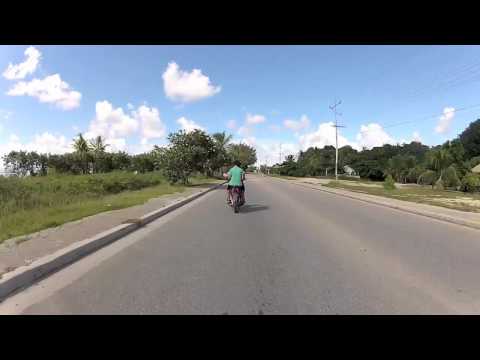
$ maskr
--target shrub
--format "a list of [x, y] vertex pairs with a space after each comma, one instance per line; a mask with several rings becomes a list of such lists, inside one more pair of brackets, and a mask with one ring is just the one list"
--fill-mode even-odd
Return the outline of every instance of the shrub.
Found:
[[48, 207], [67, 204], [116, 193], [127, 190], [137, 190], [165, 182], [165, 178], [159, 172], [153, 172], [135, 175], [136, 174], [125, 172], [113, 172], [106, 174], [84, 175], [69, 175], [38, 177], [27, 177], [23, 178], [11, 177], [8, 178], [0, 177], [0, 218], [5, 215], [18, 211], [41, 207]]
[[468, 173], [462, 178], [461, 185], [461, 190], [465, 192], [476, 192], [480, 191], [480, 175], [478, 174], [472, 173]]
[[417, 183], [420, 176], [425, 170], [422, 168], [417, 166], [417, 167], [410, 169], [408, 173], [406, 178], [408, 183]]
[[434, 189], [439, 190], [444, 190], [445, 188], [445, 186], [443, 180], [439, 179], [435, 182], [434, 187]]
[[395, 182], [392, 176], [390, 175], [388, 175], [385, 180], [383, 184], [384, 189], [387, 190], [392, 190], [396, 189]]
[[444, 186], [448, 188], [453, 188], [457, 189], [461, 184], [459, 177], [458, 177], [456, 168], [452, 165], [453, 166], [450, 166], [445, 170], [442, 178], [444, 183]]
[[423, 172], [418, 179], [418, 184], [425, 185], [430, 185], [433, 187], [437, 178], [437, 176], [435, 172], [431, 170], [426, 170], [428, 171]]

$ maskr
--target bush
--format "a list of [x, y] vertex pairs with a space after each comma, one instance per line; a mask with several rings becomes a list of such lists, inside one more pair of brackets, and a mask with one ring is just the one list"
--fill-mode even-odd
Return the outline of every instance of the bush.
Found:
[[396, 189], [395, 182], [392, 176], [390, 175], [388, 175], [385, 180], [383, 184], [384, 189], [387, 190], [392, 190]]
[[408, 173], [406, 178], [408, 183], [417, 183], [420, 176], [425, 170], [423, 168], [419, 167], [415, 167], [415, 168], [410, 169]]
[[433, 187], [437, 178], [437, 176], [435, 172], [431, 170], [426, 170], [428, 171], [423, 172], [418, 179], [418, 184], [425, 185], [430, 185]]
[[468, 173], [462, 178], [461, 185], [461, 190], [465, 192], [479, 192], [480, 190], [480, 175], [478, 174], [472, 173]]
[[23, 178], [11, 177], [8, 178], [0, 177], [0, 217], [18, 211], [41, 207], [48, 207], [60, 205], [64, 205], [88, 199], [95, 198], [128, 190], [137, 190], [165, 182], [165, 178], [159, 172], [153, 172], [145, 174], [136, 174], [125, 172], [114, 172], [106, 174], [84, 175], [71, 175], [36, 177], [27, 177]]
[[457, 189], [461, 184], [459, 177], [458, 177], [456, 168], [452, 165], [447, 168], [444, 173], [442, 178], [444, 183], [444, 186], [448, 188], [453, 188]]
[[439, 179], [435, 182], [434, 187], [434, 189], [437, 190], [444, 190], [445, 188], [445, 186], [443, 180]]

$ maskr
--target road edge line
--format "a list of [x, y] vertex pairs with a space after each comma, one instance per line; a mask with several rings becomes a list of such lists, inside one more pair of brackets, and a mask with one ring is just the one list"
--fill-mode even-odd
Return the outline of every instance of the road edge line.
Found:
[[21, 266], [10, 272], [5, 273], [0, 280], [0, 303], [10, 296], [31, 286], [40, 280], [98, 250], [135, 231], [147, 224], [189, 203], [210, 192], [223, 186], [226, 182], [222, 182], [206, 190], [198, 192], [164, 207], [146, 214], [139, 218], [139, 221], [134, 223], [121, 224], [98, 234], [70, 245], [51, 254], [46, 255], [37, 259], [29, 265]]

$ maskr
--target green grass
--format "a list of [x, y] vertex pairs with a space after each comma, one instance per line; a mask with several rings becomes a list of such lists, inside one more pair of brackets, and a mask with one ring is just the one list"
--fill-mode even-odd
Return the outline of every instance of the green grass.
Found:
[[[351, 191], [397, 199], [401, 200], [432, 205], [458, 210], [472, 212], [480, 212], [480, 205], [469, 203], [469, 201], [480, 201], [480, 194], [469, 194], [457, 191], [439, 190], [435, 190], [430, 187], [417, 187], [399, 188], [392, 190], [387, 190], [382, 187], [366, 187], [356, 186], [333, 181], [323, 186], [332, 188], [343, 189]], [[449, 200], [458, 200], [458, 202], [449, 202]]]
[[[45, 177], [18, 179], [0, 179], [0, 242], [10, 238], [31, 233], [96, 214], [101, 212], [120, 209], [145, 203], [149, 199], [165, 195], [184, 191], [187, 187], [180, 185], [171, 185], [158, 173], [139, 174], [135, 175], [131, 173], [114, 173], [109, 174]], [[193, 177], [189, 186], [198, 186], [218, 181], [204, 177]]]

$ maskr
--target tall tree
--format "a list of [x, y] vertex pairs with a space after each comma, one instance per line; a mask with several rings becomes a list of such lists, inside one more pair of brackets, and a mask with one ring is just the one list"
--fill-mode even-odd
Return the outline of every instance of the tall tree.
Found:
[[227, 149], [230, 142], [232, 138], [232, 135], [228, 135], [224, 132], [217, 132], [212, 135], [213, 140], [215, 145], [215, 154], [212, 159], [211, 166], [211, 170], [215, 171], [221, 168], [227, 164], [229, 159], [228, 158], [228, 153]]
[[451, 165], [453, 161], [452, 157], [449, 152], [445, 149], [441, 148], [443, 149], [434, 150], [431, 155], [430, 160], [432, 168], [439, 174], [439, 180], [442, 180], [443, 174], [446, 168]]
[[480, 119], [478, 119], [474, 122], [470, 123], [468, 127], [460, 134], [459, 138], [465, 150], [465, 156], [467, 160], [471, 158], [476, 156], [480, 156]]
[[89, 162], [90, 152], [90, 147], [87, 141], [86, 141], [81, 133], [79, 133], [77, 138], [74, 141], [73, 148], [74, 146], [75, 151], [80, 157], [82, 161], [82, 167], [83, 167], [82, 171], [84, 174], [88, 173]]
[[105, 139], [100, 136], [95, 137], [95, 138], [90, 140], [90, 148], [93, 155], [93, 172], [95, 173], [101, 170], [101, 166], [100, 162], [102, 161], [103, 156], [105, 153], [106, 149], [109, 145], [105, 143]]
[[230, 144], [228, 147], [228, 153], [232, 161], [239, 160], [243, 168], [247, 168], [250, 165], [256, 163], [257, 159], [256, 153], [256, 149], [248, 145], [240, 143], [242, 144]]
[[168, 139], [170, 143], [168, 147], [164, 148], [155, 147], [153, 153], [155, 160], [155, 166], [163, 171], [171, 183], [181, 182], [186, 185], [189, 181], [189, 177], [196, 171], [201, 172], [205, 172], [208, 164], [215, 152], [215, 147], [212, 138], [202, 131], [198, 130], [188, 133], [182, 130], [175, 133], [169, 134]]

